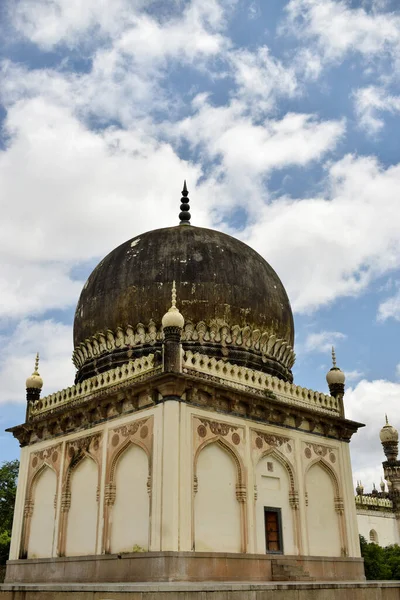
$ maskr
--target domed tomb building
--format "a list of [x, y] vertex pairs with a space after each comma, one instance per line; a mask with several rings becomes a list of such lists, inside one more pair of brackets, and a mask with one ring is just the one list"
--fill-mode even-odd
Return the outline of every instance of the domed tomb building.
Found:
[[208, 580], [363, 579], [349, 455], [349, 440], [360, 424], [347, 420], [344, 413], [344, 376], [335, 363], [327, 377], [330, 395], [295, 386], [291, 369], [295, 361], [293, 316], [286, 292], [274, 269], [255, 250], [226, 234], [190, 225], [188, 193], [184, 185], [179, 225], [144, 233], [117, 247], [94, 269], [82, 291], [75, 314], [73, 359], [77, 376], [72, 386], [42, 398], [38, 360], [27, 384], [27, 422], [11, 429], [21, 444], [21, 462], [10, 558], [6, 582], [55, 582]]

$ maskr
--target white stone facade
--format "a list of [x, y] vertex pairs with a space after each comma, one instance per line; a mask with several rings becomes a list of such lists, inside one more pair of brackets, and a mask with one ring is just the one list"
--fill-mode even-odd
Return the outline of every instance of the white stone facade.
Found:
[[[280, 508], [284, 555], [355, 557], [360, 556], [348, 443], [314, 433], [217, 412], [178, 400], [166, 399], [161, 403], [109, 420], [84, 430], [33, 443], [22, 448], [21, 461], [10, 558], [15, 559], [148, 551], [205, 551], [261, 554], [266, 553], [264, 507]], [[393, 521], [387, 518], [388, 532]]]

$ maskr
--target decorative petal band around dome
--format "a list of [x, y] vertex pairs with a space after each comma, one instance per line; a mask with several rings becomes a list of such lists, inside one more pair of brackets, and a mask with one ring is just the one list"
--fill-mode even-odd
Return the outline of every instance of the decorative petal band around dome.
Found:
[[[231, 346], [242, 347], [272, 358], [283, 364], [286, 368], [291, 369], [295, 361], [295, 354], [292, 348], [285, 340], [279, 339], [275, 336], [259, 330], [253, 330], [249, 327], [241, 328], [237, 325], [230, 326], [225, 324], [212, 323], [208, 325], [202, 321], [196, 324], [186, 321], [182, 334], [182, 342], [189, 341], [221, 344], [221, 346]], [[115, 350], [126, 348], [133, 348], [143, 345], [151, 345], [162, 341], [163, 337], [162, 326], [157, 327], [152, 320], [146, 327], [140, 323], [134, 328], [129, 325], [124, 329], [118, 327], [114, 333], [110, 330], [96, 334], [83, 342], [73, 351], [73, 362], [77, 369], [81, 368], [88, 359], [99, 357]]]

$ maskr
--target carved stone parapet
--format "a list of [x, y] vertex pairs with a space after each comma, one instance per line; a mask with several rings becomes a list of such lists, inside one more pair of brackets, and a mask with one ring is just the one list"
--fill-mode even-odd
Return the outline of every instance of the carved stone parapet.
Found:
[[[189, 374], [201, 373], [207, 376], [211, 380], [236, 389], [246, 391], [261, 390], [266, 394], [271, 394], [288, 404], [305, 408], [312, 408], [319, 412], [340, 415], [340, 405], [338, 400], [331, 396], [302, 387], [273, 376], [261, 371], [248, 368], [226, 361], [217, 359], [198, 352], [185, 351], [184, 355], [183, 372]], [[286, 418], [286, 415], [282, 414], [282, 418]]]
[[33, 417], [67, 404], [75, 402], [97, 392], [114, 387], [128, 381], [132, 381], [146, 374], [158, 372], [157, 370], [161, 372], [161, 366], [156, 368], [154, 354], [148, 354], [148, 355], [129, 361], [122, 365], [108, 370], [93, 377], [87, 379], [82, 382], [42, 398], [31, 405], [30, 413]]

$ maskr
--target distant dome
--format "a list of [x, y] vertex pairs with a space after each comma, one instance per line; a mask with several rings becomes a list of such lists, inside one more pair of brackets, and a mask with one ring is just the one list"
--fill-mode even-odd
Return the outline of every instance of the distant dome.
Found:
[[397, 429], [392, 426], [387, 422], [386, 423], [383, 427], [380, 432], [380, 439], [382, 443], [389, 442], [397, 442], [399, 437]]
[[82, 291], [76, 310], [74, 325], [74, 362], [78, 369], [77, 382], [127, 361], [133, 357], [153, 352], [161, 348], [162, 333], [160, 321], [171, 305], [171, 285], [176, 280], [177, 302], [185, 323], [182, 337], [184, 349], [206, 354], [265, 371], [287, 381], [292, 381], [294, 326], [291, 308], [285, 289], [272, 267], [254, 250], [242, 242], [221, 232], [190, 226], [177, 226], [147, 232], [122, 244], [101, 261], [91, 274]]

